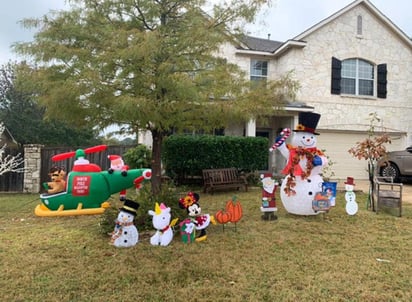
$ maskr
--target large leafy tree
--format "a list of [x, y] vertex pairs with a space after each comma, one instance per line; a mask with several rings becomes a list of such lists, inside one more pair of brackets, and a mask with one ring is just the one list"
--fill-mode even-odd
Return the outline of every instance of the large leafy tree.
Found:
[[163, 139], [173, 131], [184, 129], [209, 129], [225, 127], [230, 122], [256, 118], [260, 115], [269, 115], [282, 106], [283, 97], [297, 87], [289, 77], [250, 91], [244, 76], [236, 66], [229, 63], [218, 55], [220, 47], [224, 42], [235, 42], [240, 38], [241, 26], [244, 22], [251, 22], [266, 0], [234, 0], [215, 5], [205, 13], [205, 0], [71, 0], [71, 11], [53, 13], [36, 20], [24, 20], [24, 26], [40, 28], [33, 42], [17, 44], [15, 48], [19, 53], [31, 56], [37, 65], [24, 73], [34, 82], [38, 84], [39, 97], [49, 116], [56, 116], [79, 125], [86, 124], [96, 125], [102, 128], [114, 123], [129, 125], [129, 131], [136, 133], [142, 129], [150, 131], [153, 137], [152, 164], [153, 173], [152, 182], [153, 194], [159, 192], [161, 167], [160, 158]]
[[4, 124], [12, 133], [17, 142], [22, 145], [27, 144], [42, 144], [50, 146], [78, 146], [98, 143], [101, 141], [97, 137], [97, 131], [86, 128], [81, 129], [71, 126], [57, 116], [44, 121], [45, 109], [38, 104], [34, 92], [26, 85], [20, 89], [16, 76], [16, 70], [17, 66], [14, 62], [3, 65], [0, 69], [0, 119]]

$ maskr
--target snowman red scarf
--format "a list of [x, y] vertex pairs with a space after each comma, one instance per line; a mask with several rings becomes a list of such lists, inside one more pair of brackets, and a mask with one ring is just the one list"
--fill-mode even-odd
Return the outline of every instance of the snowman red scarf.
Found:
[[129, 222], [122, 222], [116, 221], [115, 228], [115, 229], [111, 234], [111, 243], [113, 244], [116, 239], [120, 237], [123, 233], [123, 227], [125, 227], [129, 226], [134, 225], [133, 221]]
[[[285, 193], [289, 195], [294, 195], [295, 191], [292, 189], [296, 184], [294, 180], [296, 176], [301, 176], [302, 180], [303, 179], [307, 178], [310, 174], [312, 170], [313, 166], [313, 159], [316, 155], [319, 156], [325, 155], [322, 151], [316, 148], [305, 148], [300, 146], [296, 147], [291, 147], [293, 146], [288, 145], [289, 153], [289, 158], [285, 167], [282, 171], [282, 174], [290, 176], [287, 182], [285, 189]], [[305, 157], [307, 158], [306, 168], [304, 171], [299, 164], [300, 160]]]

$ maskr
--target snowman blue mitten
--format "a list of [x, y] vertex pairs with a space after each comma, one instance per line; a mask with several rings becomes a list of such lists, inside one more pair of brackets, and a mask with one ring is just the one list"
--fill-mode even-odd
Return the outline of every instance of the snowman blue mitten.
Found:
[[[282, 140], [283, 136], [282, 135], [278, 135], [280, 136], [277, 136], [275, 140], [275, 144]], [[280, 147], [283, 143], [284, 145], [284, 141], [280, 143], [279, 145]]]
[[312, 162], [314, 166], [318, 166], [322, 165], [322, 161], [321, 157], [320, 157], [317, 155], [315, 155]]

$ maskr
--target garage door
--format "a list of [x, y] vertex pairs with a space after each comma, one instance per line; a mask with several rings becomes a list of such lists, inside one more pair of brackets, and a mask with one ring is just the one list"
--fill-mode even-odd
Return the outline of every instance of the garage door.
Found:
[[[367, 166], [367, 161], [362, 159], [362, 160], [355, 158], [348, 152], [349, 149], [355, 146], [357, 142], [362, 141], [367, 137], [367, 133], [357, 132], [338, 131], [322, 130], [318, 129], [317, 131], [320, 135], [317, 137], [318, 141], [317, 145], [318, 149], [324, 150], [325, 153], [333, 163], [330, 168], [334, 171], [335, 175], [333, 179], [343, 180], [350, 176], [356, 179], [368, 179]], [[388, 151], [399, 150], [403, 150], [406, 146], [406, 135], [397, 133], [395, 134], [391, 134], [392, 142], [386, 146]]]

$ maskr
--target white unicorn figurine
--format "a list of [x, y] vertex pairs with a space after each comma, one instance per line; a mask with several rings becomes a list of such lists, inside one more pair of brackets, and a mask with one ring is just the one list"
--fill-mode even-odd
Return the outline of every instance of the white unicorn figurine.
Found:
[[178, 219], [174, 219], [171, 224], [171, 208], [166, 206], [164, 203], [159, 204], [157, 202], [155, 205], [155, 211], [149, 210], [148, 214], [154, 217], [152, 219], [153, 226], [156, 230], [155, 234], [151, 237], [150, 242], [153, 245], [167, 246], [172, 241], [173, 237], [173, 232], [172, 228], [176, 223]]

